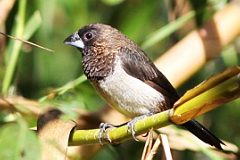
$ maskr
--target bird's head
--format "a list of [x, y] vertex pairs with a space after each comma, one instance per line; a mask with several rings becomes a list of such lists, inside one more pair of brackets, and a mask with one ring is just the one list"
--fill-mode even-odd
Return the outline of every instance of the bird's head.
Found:
[[117, 48], [120, 46], [122, 46], [129, 44], [129, 42], [126, 42], [126, 38], [121, 32], [114, 28], [108, 25], [104, 24], [97, 23], [95, 24], [90, 24], [85, 26], [74, 33], [67, 38], [65, 39], [64, 43], [70, 45], [77, 47], [83, 54], [84, 56], [86, 51], [94, 47], [97, 48], [108, 49], [113, 48]]
[[67, 38], [64, 43], [78, 48], [82, 53], [83, 57], [83, 61], [84, 71], [88, 78], [94, 78], [102, 76], [102, 77], [108, 75], [112, 71], [114, 66], [113, 64], [117, 54], [121, 48], [126, 46], [132, 43], [129, 39], [124, 36], [121, 32], [114, 28], [108, 25], [96, 23], [97, 24], [90, 24], [85, 26], [74, 33]]

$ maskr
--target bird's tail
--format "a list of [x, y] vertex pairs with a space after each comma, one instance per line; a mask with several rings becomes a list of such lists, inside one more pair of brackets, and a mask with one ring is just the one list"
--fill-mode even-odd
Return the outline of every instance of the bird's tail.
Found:
[[182, 125], [183, 126], [196, 136], [201, 140], [206, 143], [217, 148], [218, 149], [223, 150], [221, 146], [221, 144], [226, 145], [214, 135], [207, 129], [205, 127], [195, 120], [192, 120], [187, 122]]

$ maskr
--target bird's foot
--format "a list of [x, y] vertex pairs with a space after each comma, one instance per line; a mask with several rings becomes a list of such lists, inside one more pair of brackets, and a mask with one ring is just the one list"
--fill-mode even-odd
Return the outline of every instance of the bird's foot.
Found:
[[128, 131], [132, 133], [131, 134], [134, 140], [139, 141], [136, 137], [135, 134], [136, 136], [136, 132], [134, 128], [137, 121], [143, 119], [152, 115], [154, 114], [152, 113], [151, 113], [137, 117], [134, 118], [130, 121], [126, 123], [119, 125], [114, 125], [107, 123], [101, 123], [99, 126], [100, 130], [98, 136], [99, 143], [103, 145], [103, 141], [101, 140], [105, 139], [104, 136], [104, 134], [108, 128], [116, 127], [120, 127], [127, 124]]
[[134, 128], [137, 121], [143, 119], [152, 115], [154, 114], [152, 113], [151, 113], [137, 117], [133, 118], [133, 120], [132, 120], [127, 123], [128, 131], [130, 131], [132, 135], [132, 137], [133, 137], [135, 141], [140, 141], [136, 138], [135, 134], [136, 136], [136, 132]]
[[107, 128], [115, 127], [119, 127], [118, 126], [107, 123], [101, 123], [99, 126], [100, 130], [98, 136], [99, 143], [103, 145], [102, 138], [103, 140], [104, 134], [106, 132]]

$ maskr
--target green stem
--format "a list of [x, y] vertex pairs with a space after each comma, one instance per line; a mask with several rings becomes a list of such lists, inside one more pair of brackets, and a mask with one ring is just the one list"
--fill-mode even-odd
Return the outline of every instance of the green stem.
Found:
[[88, 79], [86, 77], [85, 75], [81, 75], [81, 76], [74, 80], [61, 87], [54, 90], [46, 96], [43, 97], [38, 100], [41, 102], [42, 102], [48, 99], [51, 94], [55, 95], [52, 97], [55, 98], [57, 96], [63, 95], [63, 94], [72, 89], [76, 87]]
[[[148, 132], [150, 128], [157, 129], [171, 124], [171, 123], [168, 119], [168, 114], [169, 110], [167, 110], [141, 120], [137, 121], [134, 127], [136, 132], [136, 136]], [[69, 145], [72, 146], [82, 145], [91, 144], [97, 144], [99, 143], [98, 136], [100, 130], [98, 129], [90, 129], [88, 130], [78, 130], [74, 131], [69, 139]], [[124, 125], [124, 126], [116, 128], [108, 132], [108, 136], [107, 137], [114, 143], [119, 143], [132, 138], [131, 132], [128, 131], [128, 129], [127, 125]], [[103, 145], [104, 144], [108, 144], [110, 142], [109, 141], [105, 139], [106, 137], [102, 140]]]
[[[22, 42], [18, 41], [14, 41], [13, 45], [12, 52], [9, 59], [7, 63], [7, 66], [5, 74], [3, 81], [3, 85], [2, 92], [4, 96], [7, 96], [8, 92], [8, 90], [13, 80], [14, 74], [16, 69], [17, 63], [19, 57], [20, 51], [22, 44]], [[23, 34], [24, 29], [25, 15], [27, 0], [19, 0], [18, 14], [17, 15], [16, 33], [15, 37], [21, 38]]]

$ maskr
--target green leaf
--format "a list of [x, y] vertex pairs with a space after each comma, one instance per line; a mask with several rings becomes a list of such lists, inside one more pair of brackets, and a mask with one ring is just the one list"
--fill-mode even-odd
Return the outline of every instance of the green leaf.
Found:
[[173, 21], [161, 28], [149, 35], [143, 43], [142, 46], [143, 50], [144, 49], [148, 48], [152, 46], [158, 42], [165, 38], [180, 28], [189, 20], [193, 18], [195, 16], [195, 12], [193, 11], [190, 12], [184, 16], [174, 21]]
[[229, 67], [239, 64], [238, 53], [234, 45], [230, 45], [228, 46], [222, 51], [221, 56], [222, 59], [226, 66]]
[[[22, 42], [14, 40], [13, 41], [12, 39], [10, 44], [8, 49], [7, 47], [6, 60], [7, 67], [6, 69], [3, 81], [3, 86], [2, 91], [4, 96], [7, 96], [8, 90], [10, 87], [11, 83], [13, 80], [14, 75], [17, 64], [17, 62], [19, 57], [20, 51], [22, 44]], [[23, 34], [25, 19], [26, 3], [27, 5], [26, 0], [18, 0], [19, 4], [18, 12], [17, 16], [16, 27], [13, 32], [16, 33], [14, 36], [21, 38]]]
[[113, 6], [113, 5], [117, 5], [123, 2], [125, 0], [102, 0], [105, 4]]
[[37, 30], [40, 26], [42, 22], [41, 16], [39, 11], [35, 11], [31, 18], [27, 21], [24, 31], [23, 36], [25, 40], [29, 39]]
[[23, 120], [19, 120], [19, 122], [15, 124], [11, 124], [5, 125], [0, 129], [0, 159], [15, 160], [21, 160], [19, 159], [30, 160], [35, 159], [40, 156], [40, 149], [36, 134], [33, 131], [29, 130], [26, 124]]
[[[17, 25], [13, 32], [17, 34], [16, 35], [14, 34], [17, 38], [22, 38], [22, 37], [26, 40], [28, 40], [36, 31], [39, 27], [41, 23], [41, 18], [39, 12], [36, 11], [31, 18], [30, 18], [25, 27], [25, 18], [26, 4], [26, 0], [22, 0], [20, 1], [19, 2], [19, 11], [17, 15], [18, 17]], [[3, 81], [3, 86], [2, 91], [5, 97], [6, 96], [7, 96], [8, 89], [9, 89], [12, 82], [13, 81], [15, 72], [19, 57], [22, 45], [22, 42], [15, 40], [12, 39], [10, 42], [8, 49], [7, 47], [6, 56], [7, 67]]]

